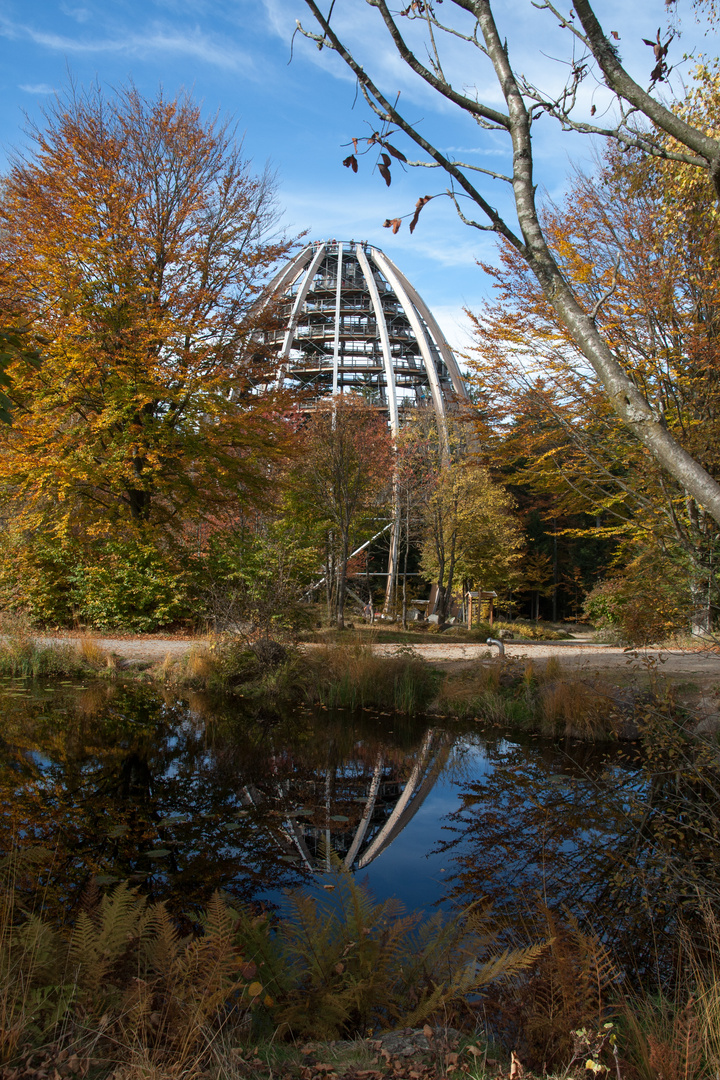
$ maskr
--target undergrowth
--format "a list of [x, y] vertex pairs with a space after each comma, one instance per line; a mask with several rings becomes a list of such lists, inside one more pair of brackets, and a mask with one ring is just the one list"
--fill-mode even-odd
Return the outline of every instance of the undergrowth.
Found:
[[235, 693], [244, 696], [290, 702], [300, 699], [300, 661], [296, 651], [277, 642], [262, 640], [253, 644], [235, 636], [227, 636], [196, 645], [180, 657], [168, 657], [154, 675], [159, 679], [173, 686], [194, 688], [216, 693]]
[[435, 712], [502, 726], [514, 727], [549, 737], [566, 737], [595, 741], [638, 737], [639, 729], [634, 719], [650, 706], [674, 713], [675, 707], [667, 689], [654, 684], [651, 672], [648, 685], [624, 690], [598, 676], [563, 670], [558, 658], [550, 658], [543, 667], [520, 659], [496, 659], [444, 677], [432, 707]]
[[402, 713], [411, 714], [424, 711], [436, 692], [439, 679], [433, 668], [407, 648], [385, 657], [375, 655], [370, 646], [351, 642], [342, 642], [337, 644], [315, 648], [303, 657], [303, 686], [306, 699], [331, 707], [392, 709]]
[[23, 616], [15, 613], [4, 613], [0, 619], [0, 676], [17, 678], [28, 677], [81, 676], [114, 666], [112, 658], [106, 653], [90, 638], [82, 637], [79, 643], [45, 643], [39, 640], [29, 621]]
[[333, 895], [320, 899], [296, 891], [288, 896], [288, 915], [274, 922], [243, 907], [234, 911], [218, 893], [211, 899], [195, 933], [182, 937], [163, 903], [151, 903], [123, 883], [106, 896], [91, 888], [71, 930], [59, 931], [40, 916], [15, 909], [11, 879], [18, 868], [11, 858], [0, 864], [4, 876], [0, 928], [0, 1065], [11, 1063], [32, 1048], [54, 1044], [66, 1057], [106, 1064], [134, 1061], [185, 1076], [211, 1062], [216, 1044], [255, 1042], [263, 1037], [295, 1039], [353, 1037], [441, 1018], [480, 989], [530, 969], [546, 947], [544, 943], [496, 949], [490, 919], [473, 911], [445, 920], [438, 914], [423, 922], [418, 914], [405, 914], [394, 899], [378, 903], [333, 859], [324, 883]]
[[[194, 1077], [206, 1076], [311, 1078], [334, 1071], [327, 1040], [351, 1040], [331, 1045], [350, 1070], [364, 1068], [367, 1076], [432, 1077], [432, 1066], [410, 1062], [416, 1072], [407, 1072], [372, 1040], [384, 1031], [424, 1030], [431, 1056], [437, 1039], [437, 1075], [482, 1077], [481, 1059], [496, 1077], [498, 1062], [487, 1059], [490, 1044], [513, 1059], [515, 1077], [522, 1075], [519, 1062], [535, 1073], [582, 1080], [589, 1072], [631, 1080], [710, 1080], [720, 1070], [720, 930], [715, 912], [706, 908], [701, 942], [681, 935], [675, 989], [638, 990], [617, 968], [606, 944], [568, 913], [559, 913], [538, 899], [525, 922], [512, 922], [481, 902], [455, 916], [407, 914], [395, 899], [378, 902], [331, 856], [322, 893], [292, 892], [279, 919], [244, 907], [234, 909], [216, 893], [190, 936], [182, 937], [163, 904], [150, 902], [122, 883], [106, 896], [91, 886], [72, 927], [60, 931], [39, 915], [17, 909], [14, 903], [13, 876], [33, 870], [15, 857], [0, 862], [0, 1073], [6, 1080], [37, 1076]], [[464, 1061], [436, 1033], [464, 1028], [471, 1040]], [[48, 854], [35, 850], [36, 873]]]

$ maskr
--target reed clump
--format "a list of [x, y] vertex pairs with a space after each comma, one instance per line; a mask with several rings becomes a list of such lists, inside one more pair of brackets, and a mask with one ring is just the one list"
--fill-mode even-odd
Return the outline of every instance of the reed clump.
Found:
[[559, 660], [551, 657], [544, 666], [528, 661], [487, 657], [472, 668], [445, 676], [431, 708], [440, 714], [516, 728], [550, 737], [561, 737], [595, 741], [637, 737], [637, 726], [631, 719], [638, 705], [634, 695], [622, 697], [617, 688], [599, 679], [564, 671]]
[[295, 649], [275, 641], [263, 639], [251, 643], [240, 637], [227, 635], [194, 646], [180, 657], [167, 657], [161, 666], [155, 670], [155, 677], [169, 685], [207, 691], [214, 693], [236, 693], [245, 696], [292, 702], [300, 699], [302, 695], [299, 658]]
[[303, 686], [306, 699], [330, 707], [354, 709], [365, 708], [391, 709], [401, 713], [412, 714], [424, 711], [434, 696], [439, 682], [437, 673], [410, 648], [397, 650], [392, 656], [376, 656], [368, 645], [353, 642], [341, 643], [312, 649], [303, 658]]
[[28, 619], [19, 613], [5, 613], [0, 614], [0, 676], [11, 677], [48, 677], [71, 676], [87, 674], [89, 669], [96, 670], [108, 667], [108, 655], [90, 639], [81, 639], [80, 644], [56, 642], [47, 643], [38, 638]]

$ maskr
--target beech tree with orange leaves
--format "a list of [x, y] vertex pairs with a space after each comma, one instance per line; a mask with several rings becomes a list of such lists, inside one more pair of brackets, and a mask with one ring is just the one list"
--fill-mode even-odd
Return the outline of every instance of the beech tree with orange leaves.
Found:
[[290, 247], [279, 233], [271, 174], [255, 175], [228, 125], [204, 116], [188, 96], [146, 99], [132, 85], [108, 99], [99, 88], [68, 92], [48, 108], [43, 125], [30, 128], [30, 150], [16, 156], [0, 192], [0, 307], [43, 335], [43, 363], [37, 371], [22, 363], [10, 366], [13, 427], [0, 431], [0, 492], [6, 520], [20, 544], [41, 533], [44, 542], [139, 537], [154, 546], [176, 540], [210, 514], [216, 519], [241, 502], [256, 501], [266, 488], [266, 468], [282, 454], [285, 436], [277, 401], [257, 391], [255, 333], [273, 314], [256, 303], [271, 267]]
[[99, 89], [58, 100], [48, 111], [46, 128], [31, 130], [34, 145], [28, 157], [17, 159], [4, 183], [0, 205], [3, 306], [23, 313], [49, 339], [40, 373], [17, 371], [13, 395], [16, 412], [15, 430], [4, 435], [0, 469], [36, 510], [50, 495], [68, 507], [54, 522], [81, 513], [104, 523], [123, 518], [168, 523], [203, 504], [258, 487], [258, 451], [268, 452], [275, 436], [266, 404], [250, 394], [254, 384], [247, 346], [256, 323], [251, 312], [269, 267], [286, 251], [286, 243], [267, 239], [276, 218], [269, 175], [254, 177], [227, 127], [204, 119], [189, 98], [145, 100], [133, 86], [108, 102]]

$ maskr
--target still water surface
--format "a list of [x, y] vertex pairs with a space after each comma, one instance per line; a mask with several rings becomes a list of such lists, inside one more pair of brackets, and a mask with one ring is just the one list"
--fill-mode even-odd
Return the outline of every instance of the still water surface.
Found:
[[39, 888], [44, 905], [60, 918], [71, 913], [91, 880], [105, 886], [126, 879], [180, 913], [193, 913], [217, 887], [240, 900], [280, 906], [285, 889], [301, 886], [319, 891], [328, 879], [329, 851], [368, 884], [379, 899], [393, 894], [413, 909], [449, 908], [487, 895], [498, 905], [537, 894], [578, 908], [610, 900], [631, 805], [644, 786], [636, 751], [523, 737], [494, 728], [377, 713], [302, 709], [287, 715], [192, 694], [181, 697], [146, 686], [48, 684], [5, 680], [1, 693], [3, 722], [0, 737], [0, 848], [33, 854], [35, 862], [18, 861], [17, 890], [28, 904], [37, 903]]

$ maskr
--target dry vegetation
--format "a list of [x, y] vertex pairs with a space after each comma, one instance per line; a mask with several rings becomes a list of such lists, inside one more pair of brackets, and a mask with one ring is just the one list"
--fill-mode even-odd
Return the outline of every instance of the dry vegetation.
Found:
[[431, 709], [443, 715], [477, 719], [482, 722], [523, 729], [546, 736], [598, 740], [639, 737], [638, 718], [647, 706], [677, 712], [671, 685], [658, 678], [656, 672], [641, 680], [634, 680], [626, 687], [615, 677], [563, 669], [560, 661], [553, 657], [543, 665], [536, 665], [531, 661], [513, 658], [476, 663], [470, 668], [446, 674]]
[[0, 1076], [3, 1080], [112, 1077], [116, 1080], [169, 1080], [206, 1077], [221, 1080], [341, 1080], [425, 1080], [518, 1076], [525, 1072], [582, 1080], [589, 1071], [623, 1080], [710, 1080], [720, 1069], [720, 931], [715, 914], [705, 911], [702, 948], [682, 940], [673, 990], [632, 991], [604, 943], [574, 920], [538, 903], [525, 926], [513, 929], [482, 904], [449, 921], [404, 914], [393, 900], [378, 903], [337, 866], [332, 881], [337, 893], [328, 901], [293, 893], [287, 914], [276, 923], [249, 910], [232, 910], [220, 895], [212, 900], [194, 933], [182, 938], [163, 905], [149, 903], [122, 884], [106, 897], [91, 889], [72, 929], [62, 933], [40, 917], [13, 908], [12, 879], [22, 868], [5, 861], [0, 930]]

